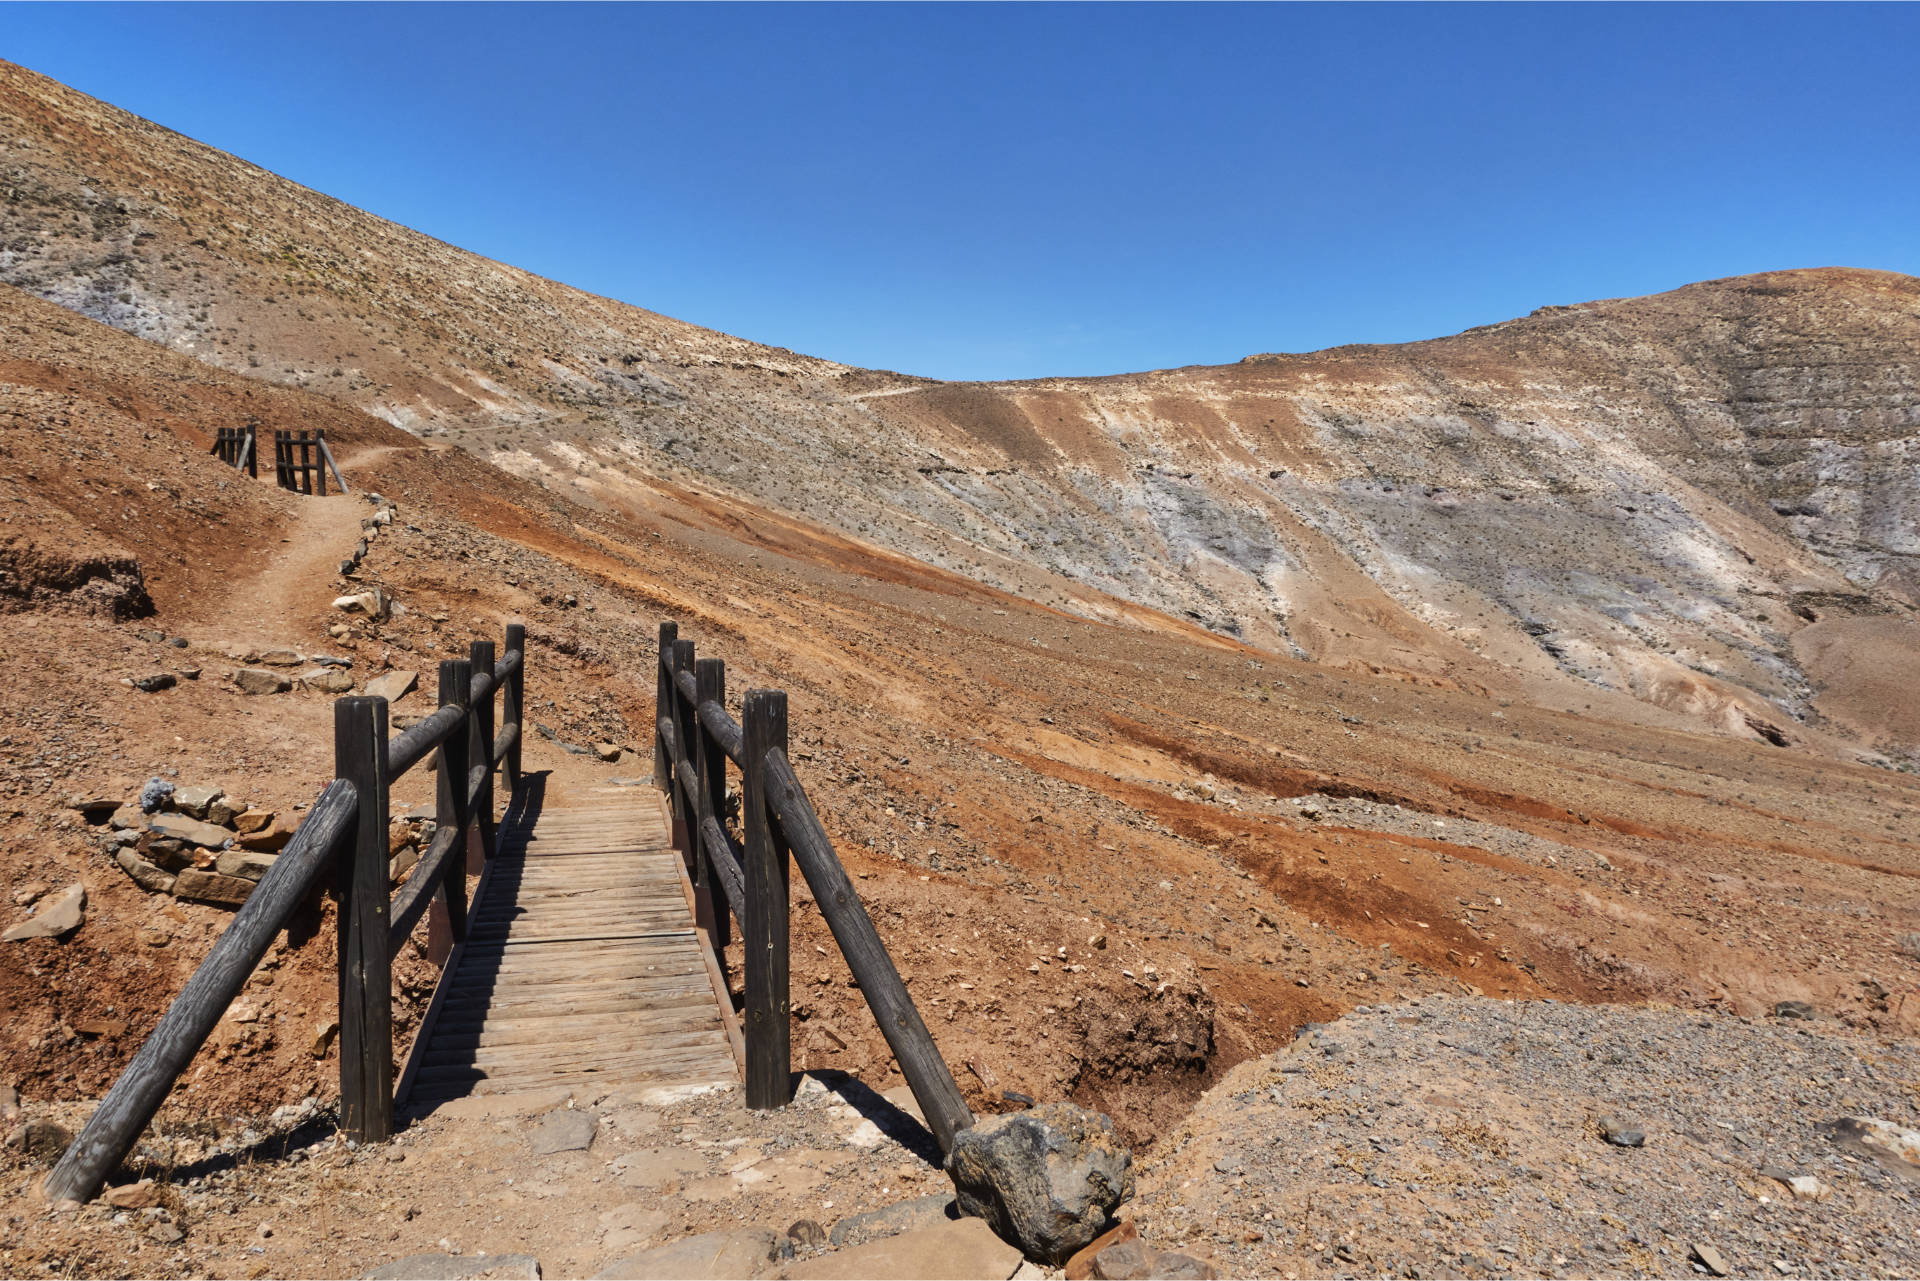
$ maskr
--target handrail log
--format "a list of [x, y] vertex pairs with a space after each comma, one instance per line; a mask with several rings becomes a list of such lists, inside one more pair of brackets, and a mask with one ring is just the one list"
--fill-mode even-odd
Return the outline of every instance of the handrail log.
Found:
[[675, 685], [682, 695], [691, 703], [698, 704], [697, 684], [694, 671], [690, 667], [682, 669], [674, 674]]
[[524, 652], [518, 648], [507, 652], [494, 666], [493, 674], [496, 687], [505, 681], [507, 677], [524, 666]]
[[745, 929], [745, 888], [739, 848], [716, 819], [708, 816], [700, 824], [700, 832], [712, 864], [722, 885], [727, 901], [727, 907]]
[[492, 749], [492, 759], [495, 764], [502, 763], [520, 739], [520, 726], [516, 723], [509, 723], [501, 728], [494, 741]]
[[407, 882], [395, 897], [390, 912], [390, 954], [397, 955], [431, 902], [433, 894], [446, 874], [446, 861], [464, 848], [464, 829], [447, 826], [439, 829], [413, 870]]
[[718, 743], [727, 757], [737, 766], [741, 766], [744, 748], [744, 733], [742, 727], [729, 715], [721, 704], [711, 701], [698, 704], [698, 713], [701, 724]]
[[829, 839], [782, 750], [773, 749], [764, 758], [766, 798], [830, 928], [943, 1152], [950, 1150], [955, 1133], [972, 1126], [974, 1119], [836, 854]]
[[675, 763], [684, 759], [684, 753], [680, 747], [673, 722], [669, 717], [661, 716], [656, 723], [656, 732], [663, 741], [669, 770]]
[[463, 724], [467, 709], [463, 706], [453, 704], [440, 708], [390, 740], [388, 752], [389, 761], [387, 779], [389, 785], [437, 749], [446, 738]]
[[358, 795], [353, 783], [337, 778], [325, 789], [281, 855], [268, 870], [46, 1180], [45, 1193], [52, 1201], [92, 1199], [132, 1148], [172, 1088], [242, 988], [293, 910], [335, 865], [338, 847], [352, 833], [358, 817]]
[[493, 667], [490, 663], [485, 671], [477, 670], [473, 676], [470, 691], [470, 700], [476, 706], [488, 702], [498, 687], [499, 679]]
[[675, 761], [674, 768], [675, 777], [690, 796], [697, 794], [695, 790], [697, 786], [698, 777], [691, 763], [683, 759]]

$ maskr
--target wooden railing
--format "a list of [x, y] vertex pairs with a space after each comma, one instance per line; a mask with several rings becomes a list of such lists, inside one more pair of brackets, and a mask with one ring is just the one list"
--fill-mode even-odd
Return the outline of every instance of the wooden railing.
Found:
[[276, 482], [282, 489], [313, 495], [317, 491], [319, 496], [327, 495], [327, 474], [330, 469], [341, 492], [350, 492], [321, 430], [303, 431], [275, 430], [275, 460]]
[[217, 428], [215, 441], [209, 451], [233, 468], [248, 471], [250, 476], [258, 478], [258, 459], [255, 450], [256, 431], [252, 425], [243, 428]]
[[[493, 770], [504, 767], [510, 789], [520, 784], [525, 629], [518, 623], [507, 628], [506, 653], [496, 661], [494, 642], [472, 642], [469, 658], [439, 664], [439, 709], [390, 740], [387, 699], [349, 696], [335, 701], [335, 779], [326, 786], [289, 842], [48, 1177], [43, 1190], [52, 1201], [92, 1199], [135, 1143], [288, 919], [319, 885], [329, 884], [338, 905], [341, 1128], [355, 1142], [380, 1141], [392, 1135], [394, 1117], [391, 960], [432, 904], [444, 915], [445, 930], [456, 944], [466, 936], [468, 849], [488, 859], [494, 851]], [[388, 840], [390, 785], [430, 755], [437, 755], [436, 835], [397, 895], [391, 895]], [[493, 699], [501, 693], [501, 729], [495, 733]]]
[[[679, 639], [676, 622], [660, 626], [656, 689], [655, 782], [671, 796], [675, 840], [695, 885], [696, 916], [717, 951], [725, 950], [728, 913], [740, 923], [745, 957], [745, 1088], [749, 1108], [778, 1109], [791, 1100], [789, 855], [799, 868], [943, 1152], [974, 1120], [788, 760], [787, 697], [781, 690], [748, 690], [738, 724], [726, 711], [724, 663], [696, 657], [693, 642]], [[726, 763], [740, 770], [740, 840], [725, 828]]]

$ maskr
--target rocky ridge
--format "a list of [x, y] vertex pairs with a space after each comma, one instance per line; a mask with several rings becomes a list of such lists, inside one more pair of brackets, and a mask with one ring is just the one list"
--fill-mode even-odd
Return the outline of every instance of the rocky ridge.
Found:
[[1429, 682], [1516, 689], [1573, 709], [1609, 696], [1739, 737], [1911, 755], [1920, 723], [1881, 693], [1920, 676], [1913, 617], [1920, 517], [1909, 476], [1920, 435], [1920, 281], [1879, 271], [1789, 271], [1695, 285], [1650, 298], [1560, 306], [1449, 338], [1106, 378], [961, 385], [867, 371], [749, 343], [554, 284], [377, 219], [12, 66], [0, 66], [0, 279], [225, 369], [326, 393], [426, 436], [444, 436], [554, 490], [620, 510], [653, 503], [658, 479], [754, 500], [1077, 613], [1159, 627], [1105, 593], [1286, 654]]

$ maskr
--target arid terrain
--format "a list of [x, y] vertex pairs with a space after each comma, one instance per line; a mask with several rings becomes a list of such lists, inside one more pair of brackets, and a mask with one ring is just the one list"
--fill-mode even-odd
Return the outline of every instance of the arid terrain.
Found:
[[[1910, 1042], [1920, 1026], [1920, 877], [1913, 441], [1920, 428], [1920, 281], [1870, 271], [1789, 272], [1544, 313], [1444, 340], [1095, 380], [963, 387], [850, 368], [765, 348], [564, 288], [395, 227], [4, 63], [0, 72], [0, 819], [1, 927], [84, 885], [85, 924], [61, 937], [0, 944], [0, 1076], [32, 1118], [75, 1124], [130, 1056], [231, 913], [136, 885], [75, 801], [130, 800], [151, 776], [204, 784], [289, 818], [332, 776], [329, 694], [243, 694], [228, 673], [274, 647], [351, 660], [351, 679], [432, 668], [517, 618], [529, 624], [529, 762], [559, 788], [647, 783], [656, 626], [665, 618], [729, 667], [729, 686], [789, 689], [795, 763], [971, 1104], [1068, 1097], [1111, 1113], [1137, 1153], [1159, 1231], [1174, 1148], [1221, 1124], [1193, 1104], [1242, 1063], [1236, 1090], [1306, 1025], [1421, 997], [1423, 1014], [1513, 999], [1644, 1005], [1630, 1017], [1771, 1028], [1777, 1002], [1805, 1002], [1834, 1056], [1885, 1054], [1878, 1116], [1920, 1124]], [[32, 1193], [47, 1158], [17, 1146], [0, 1153], [0, 1270], [11, 1275], [359, 1272], [439, 1240], [361, 1235], [325, 1254], [248, 1254], [249, 1197], [292, 1197], [309, 1232], [357, 1216], [293, 1194], [317, 1158], [274, 1152], [167, 1210], [185, 1240], [155, 1241], [144, 1219], [49, 1213]], [[162, 1142], [213, 1145], [334, 1090], [331, 905], [277, 945], [163, 1114]], [[804, 890], [795, 909], [795, 1065], [892, 1089], [901, 1078]], [[216, 429], [324, 428], [356, 493], [305, 498], [241, 476], [206, 453]], [[1370, 1271], [1308, 1226], [1221, 1261], [1263, 1271]], [[610, 1205], [552, 1267], [581, 1274], [641, 1239]], [[418, 954], [395, 969], [404, 1039], [435, 979]], [[1500, 1270], [1491, 1240], [1471, 1264], [1404, 1245], [1366, 1256], [1475, 1272]], [[344, 619], [332, 598], [377, 585], [403, 608], [388, 620]], [[350, 580], [337, 573], [374, 510], [369, 490], [397, 509]], [[1675, 1271], [1622, 1245], [1572, 1270]], [[1474, 1159], [1527, 1165], [1536, 1134], [1520, 1126]], [[566, 1236], [570, 1226], [529, 1209], [515, 1230]], [[601, 740], [630, 748], [611, 764], [563, 749]], [[1326, 1180], [1320, 1215], [1368, 1192]], [[583, 1100], [640, 1131], [631, 1101]], [[650, 1231], [713, 1226], [725, 1205]], [[897, 1186], [883, 1161], [862, 1210]], [[386, 1177], [361, 1153], [359, 1192]]]

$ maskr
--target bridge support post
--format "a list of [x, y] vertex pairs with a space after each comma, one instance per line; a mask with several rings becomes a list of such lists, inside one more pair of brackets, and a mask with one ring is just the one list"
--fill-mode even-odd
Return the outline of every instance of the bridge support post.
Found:
[[656, 786], [671, 795], [672, 787], [672, 763], [658, 729], [658, 721], [671, 718], [673, 694], [671, 657], [677, 638], [677, 622], [663, 621], [659, 627], [656, 690], [654, 741], [654, 767], [653, 780]]
[[385, 698], [345, 697], [335, 703], [335, 776], [354, 784], [358, 814], [351, 841], [345, 843], [337, 880], [342, 1130], [355, 1142], [380, 1142], [391, 1136], [393, 1125], [393, 1088], [389, 898], [387, 751], [388, 707]]
[[[491, 694], [482, 702], [470, 704], [468, 723], [470, 728], [468, 769], [479, 779], [473, 803], [473, 843], [469, 847], [468, 870], [477, 873], [483, 870], [485, 861], [492, 858], [495, 850], [495, 825], [493, 783], [493, 751], [495, 738], [493, 701]], [[491, 673], [495, 665], [495, 647], [492, 641], [473, 641], [470, 645], [470, 664], [473, 673]]]
[[777, 748], [784, 754], [788, 740], [787, 702], [784, 690], [749, 690], [743, 703], [742, 820], [745, 836], [745, 902], [743, 937], [746, 975], [746, 1101], [749, 1108], [763, 1110], [782, 1108], [791, 1100], [789, 909], [790, 856], [787, 844], [768, 808], [765, 768], [768, 751]]
[[[467, 822], [470, 735], [464, 726], [445, 737], [437, 752], [436, 839], [445, 831], [456, 833], [456, 843], [465, 846]], [[465, 939], [467, 914], [466, 887], [467, 859], [453, 856], [447, 860], [444, 878], [429, 909], [429, 961], [444, 966], [454, 945]], [[470, 708], [472, 664], [465, 660], [443, 660], [439, 666], [438, 699], [441, 708], [453, 705]]]
[[714, 950], [724, 967], [724, 952], [730, 936], [730, 914], [722, 897], [716, 897], [712, 859], [731, 856], [724, 851], [707, 848], [701, 833], [704, 820], [710, 817], [724, 824], [726, 758], [718, 740], [706, 730], [699, 713], [699, 706], [712, 701], [724, 707], [725, 691], [724, 661], [716, 659], [698, 659], [695, 668], [697, 697], [693, 718], [696, 748], [695, 759], [700, 795], [691, 818], [693, 843], [697, 854], [694, 883], [696, 895], [696, 923], [706, 930]]
[[[669, 714], [681, 759], [691, 768], [697, 768], [692, 739], [694, 718], [679, 685], [680, 672], [692, 673], [696, 665], [695, 644], [689, 640], [676, 640], [673, 645], [669, 671]], [[672, 783], [669, 793], [672, 802], [673, 842], [691, 879], [697, 867], [695, 796], [690, 795], [673, 760], [669, 760]]]
[[519, 789], [522, 770], [522, 754], [524, 691], [524, 680], [527, 658], [525, 645], [526, 631], [524, 624], [510, 623], [506, 630], [506, 648], [509, 653], [518, 651], [521, 656], [520, 664], [508, 678], [502, 694], [502, 722], [514, 730], [514, 738], [505, 758], [506, 777], [510, 793]]

